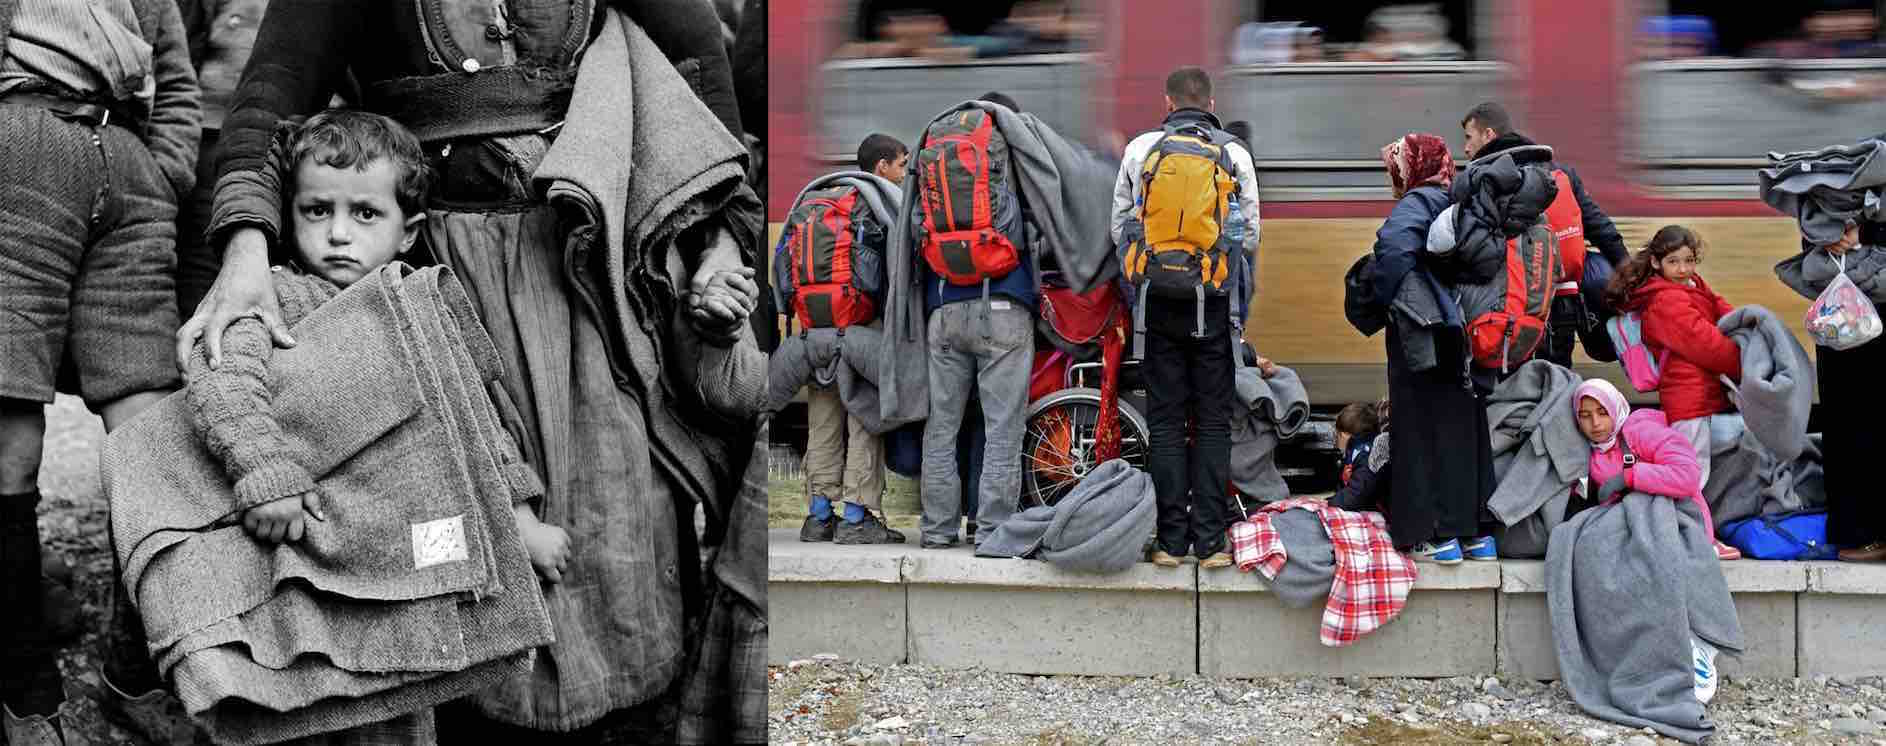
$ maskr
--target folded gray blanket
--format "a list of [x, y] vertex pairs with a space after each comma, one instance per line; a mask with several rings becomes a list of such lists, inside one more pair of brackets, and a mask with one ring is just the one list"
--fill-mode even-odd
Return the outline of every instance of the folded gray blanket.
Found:
[[1634, 727], [1649, 727], [1666, 736], [1695, 744], [1716, 730], [1695, 694], [1691, 638], [1700, 639], [1733, 656], [1743, 652], [1743, 639], [1738, 617], [1707, 530], [1694, 503], [1633, 492], [1618, 502], [1581, 511], [1554, 531], [1545, 564], [1548, 612], [1563, 683], [1580, 707], [1592, 716]]
[[1285, 549], [1285, 563], [1275, 579], [1269, 579], [1261, 572], [1252, 573], [1270, 589], [1287, 608], [1306, 608], [1329, 595], [1336, 568], [1332, 543], [1319, 515], [1313, 511], [1292, 509], [1276, 512], [1272, 518], [1272, 525]]
[[117, 549], [155, 657], [187, 710], [219, 742], [271, 743], [375, 722], [469, 694], [528, 671], [529, 651], [551, 641], [550, 621], [511, 514], [513, 502], [541, 490], [502, 429], [487, 390], [498, 373], [497, 358], [461, 288], [444, 267], [413, 271], [396, 263], [360, 281], [293, 327], [300, 346], [276, 352], [269, 361], [273, 413], [323, 494], [327, 521], [310, 523], [303, 542], [269, 547], [226, 521], [238, 503], [219, 465], [196, 438], [181, 394], [171, 396], [107, 438], [101, 461]]
[[1881, 217], [1880, 194], [1886, 183], [1886, 160], [1879, 157], [1883, 143], [1878, 140], [1866, 140], [1855, 144], [1834, 146], [1813, 151], [1768, 154], [1772, 165], [1757, 172], [1761, 199], [1779, 211], [1798, 220], [1804, 237], [1817, 246], [1831, 243], [1839, 238], [1848, 220], [1877, 220]]
[[1582, 378], [1572, 371], [1541, 359], [1525, 362], [1511, 377], [1500, 383], [1488, 397], [1488, 419], [1498, 484], [1488, 503], [1489, 510], [1507, 527], [1531, 516], [1588, 472], [1590, 443], [1577, 428], [1571, 398]]
[[868, 431], [878, 435], [885, 432], [879, 404], [879, 392], [877, 384], [878, 347], [881, 343], [881, 331], [871, 326], [852, 326], [841, 335], [836, 329], [814, 329], [783, 339], [768, 360], [768, 397], [766, 411], [777, 412], [789, 403], [800, 389], [808, 385], [829, 386], [836, 385], [848, 415], [862, 423]]
[[1274, 376], [1266, 380], [1257, 369], [1238, 365], [1234, 381], [1240, 406], [1232, 412], [1232, 447], [1230, 469], [1233, 486], [1242, 494], [1266, 502], [1290, 497], [1289, 488], [1276, 464], [1276, 451], [1282, 439], [1294, 436], [1309, 419], [1309, 404], [1307, 392], [1296, 371], [1279, 365]]
[[1780, 460], [1744, 426], [1740, 414], [1712, 415], [1712, 466], [1704, 491], [1717, 527], [1747, 517], [1797, 511], [1826, 505], [1826, 499], [1818, 435], [1808, 436], [1806, 447], [1792, 460]]
[[1031, 557], [1045, 560], [1067, 571], [1099, 573], [1123, 572], [1139, 561], [1147, 537], [1153, 532], [1156, 505], [1150, 476], [1117, 458], [1099, 465], [1055, 505], [1034, 507], [1017, 513], [1002, 524], [976, 549], [977, 557]]
[[1736, 309], [1718, 321], [1718, 328], [1740, 347], [1742, 376], [1733, 391], [1733, 397], [1749, 431], [1781, 462], [1791, 462], [1806, 449], [1808, 420], [1813, 404], [1816, 374], [1813, 362], [1785, 322], [1765, 307], [1745, 306]]

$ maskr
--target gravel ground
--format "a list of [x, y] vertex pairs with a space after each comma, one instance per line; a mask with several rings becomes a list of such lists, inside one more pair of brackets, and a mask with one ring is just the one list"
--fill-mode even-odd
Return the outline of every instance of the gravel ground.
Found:
[[[1490, 679], [1298, 679], [1216, 680], [1207, 678], [1030, 676], [912, 666], [872, 666], [821, 656], [769, 670], [770, 738], [771, 742], [870, 746], [900, 744], [1152, 744], [1205, 743], [1250, 744], [1589, 744], [1645, 746], [1678, 742], [1586, 717], [1560, 686]], [[1886, 697], [1880, 677], [1827, 679], [1727, 680], [1709, 708], [1720, 729], [1712, 743], [1759, 744], [1886, 744]]]

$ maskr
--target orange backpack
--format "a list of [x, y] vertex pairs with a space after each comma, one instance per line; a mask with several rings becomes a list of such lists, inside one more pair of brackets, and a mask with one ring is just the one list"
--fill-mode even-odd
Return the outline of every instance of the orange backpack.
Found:
[[1558, 241], [1547, 222], [1542, 218], [1520, 234], [1506, 240], [1504, 286], [1499, 305], [1467, 320], [1466, 335], [1472, 359], [1476, 366], [1507, 372], [1532, 356], [1546, 336], [1556, 282], [1562, 267]]

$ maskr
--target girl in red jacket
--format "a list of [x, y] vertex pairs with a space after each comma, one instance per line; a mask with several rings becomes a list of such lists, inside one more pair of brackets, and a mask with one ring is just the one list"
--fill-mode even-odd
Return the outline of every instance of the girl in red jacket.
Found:
[[1740, 380], [1740, 348], [1716, 327], [1718, 320], [1733, 309], [1727, 301], [1711, 290], [1696, 271], [1705, 245], [1699, 234], [1683, 225], [1667, 225], [1657, 232], [1646, 247], [1619, 268], [1605, 292], [1614, 309], [1640, 313], [1645, 344], [1657, 352], [1668, 351], [1658, 390], [1660, 404], [1673, 429], [1684, 436], [1694, 449], [1699, 470], [1698, 489], [1707, 483], [1711, 454], [1709, 416], [1732, 410], [1721, 376]]
[[1626, 400], [1614, 385], [1602, 379], [1587, 379], [1575, 391], [1573, 399], [1578, 427], [1594, 447], [1589, 460], [1589, 496], [1604, 497], [1609, 504], [1634, 491], [1690, 502], [1698, 506], [1704, 526], [1710, 531], [1719, 560], [1741, 559], [1740, 551], [1715, 539], [1712, 514], [1698, 484], [1699, 462], [1686, 438], [1667, 424], [1664, 413], [1651, 408], [1632, 412]]

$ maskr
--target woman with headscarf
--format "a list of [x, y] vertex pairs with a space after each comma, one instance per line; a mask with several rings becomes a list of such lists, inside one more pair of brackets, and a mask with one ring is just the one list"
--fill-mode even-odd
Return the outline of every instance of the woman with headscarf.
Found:
[[1448, 565], [1466, 558], [1495, 560], [1494, 542], [1480, 530], [1487, 500], [1495, 486], [1485, 404], [1471, 384], [1461, 320], [1444, 266], [1427, 267], [1424, 259], [1430, 223], [1450, 204], [1448, 190], [1456, 170], [1445, 140], [1432, 134], [1410, 134], [1385, 146], [1381, 152], [1397, 202], [1377, 234], [1370, 280], [1375, 297], [1390, 306], [1386, 340], [1389, 396], [1396, 410], [1396, 451], [1390, 460], [1392, 491], [1386, 516], [1395, 546], [1405, 550], [1413, 547], [1419, 557]]
[[[1684, 435], [1669, 427], [1664, 413], [1655, 409], [1632, 410], [1621, 391], [1604, 379], [1587, 379], [1576, 388], [1573, 397], [1577, 426], [1593, 447], [1589, 461], [1589, 496], [1609, 504], [1634, 491], [1697, 504], [1706, 528], [1714, 535], [1713, 516], [1699, 486], [1701, 472], [1694, 449]], [[1741, 552], [1716, 540], [1715, 547], [1719, 560], [1741, 559]]]

